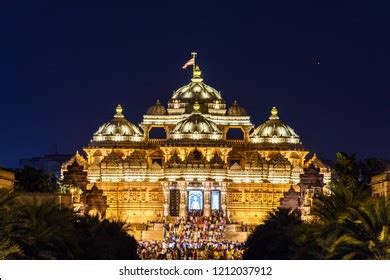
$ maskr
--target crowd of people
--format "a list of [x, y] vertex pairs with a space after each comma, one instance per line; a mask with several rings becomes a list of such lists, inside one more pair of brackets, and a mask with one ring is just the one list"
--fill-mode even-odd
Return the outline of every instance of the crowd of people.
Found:
[[165, 223], [164, 228], [164, 239], [169, 243], [195, 242], [202, 241], [222, 241], [225, 227], [225, 220], [222, 213], [218, 212], [214, 212], [208, 217], [203, 216], [200, 211], [193, 211], [185, 218], [177, 218], [174, 223]]
[[243, 243], [224, 240], [224, 233], [226, 222], [223, 213], [215, 211], [208, 217], [203, 216], [201, 211], [191, 211], [186, 218], [178, 218], [174, 221], [169, 223], [164, 223], [164, 237], [162, 241], [143, 241], [139, 242], [138, 253], [141, 259], [164, 259], [187, 260], [224, 259], [230, 260], [235, 259], [241, 259], [243, 253], [244, 247]]

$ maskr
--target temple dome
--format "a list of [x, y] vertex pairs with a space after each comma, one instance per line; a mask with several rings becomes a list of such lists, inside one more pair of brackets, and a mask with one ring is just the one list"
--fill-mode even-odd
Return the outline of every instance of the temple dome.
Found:
[[201, 77], [201, 72], [198, 66], [196, 66], [196, 70], [194, 71], [194, 75], [189, 84], [183, 86], [174, 92], [170, 100], [178, 100], [182, 102], [189, 102], [197, 100], [201, 103], [207, 102], [211, 102], [217, 100], [223, 101], [220, 92], [204, 83]]
[[256, 143], [268, 143], [277, 144], [281, 143], [294, 144], [300, 144], [299, 136], [295, 132], [291, 127], [283, 123], [279, 118], [278, 111], [274, 106], [271, 111], [271, 115], [267, 121], [256, 128], [250, 136], [251, 142]]
[[234, 101], [233, 105], [227, 110], [227, 115], [230, 116], [246, 116], [248, 115], [245, 109], [242, 107], [238, 105], [237, 101]]
[[190, 116], [183, 120], [177, 123], [173, 130], [171, 134], [174, 139], [180, 139], [184, 138], [191, 139], [211, 139], [215, 140], [222, 139], [222, 134], [215, 123], [202, 115], [199, 110], [200, 106], [198, 102], [195, 102], [194, 106], [194, 110]]
[[148, 108], [146, 115], [166, 115], [167, 113], [167, 111], [165, 107], [161, 104], [159, 100], [157, 100], [156, 104]]
[[137, 126], [125, 119], [124, 115], [122, 114], [123, 110], [120, 104], [116, 108], [116, 113], [111, 121], [100, 126], [98, 130], [94, 133], [93, 137], [93, 141], [99, 142], [104, 141], [143, 141], [143, 134]]

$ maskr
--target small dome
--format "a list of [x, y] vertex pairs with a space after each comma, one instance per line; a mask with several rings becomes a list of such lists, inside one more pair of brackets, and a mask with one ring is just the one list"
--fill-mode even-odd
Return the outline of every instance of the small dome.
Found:
[[222, 138], [222, 134], [215, 123], [203, 116], [199, 111], [199, 103], [195, 102], [194, 106], [194, 110], [192, 114], [187, 118], [181, 121], [176, 125], [172, 131], [172, 137], [175, 139], [180, 139], [184, 138], [191, 139], [210, 139], [217, 140]]
[[294, 144], [300, 144], [299, 136], [295, 132], [291, 127], [283, 123], [279, 118], [278, 111], [274, 106], [271, 111], [271, 115], [269, 118], [269, 120], [257, 127], [251, 135], [250, 138], [252, 143], [266, 143], [279, 144], [283, 143]]
[[93, 141], [99, 142], [102, 141], [140, 141], [143, 139], [143, 135], [139, 128], [132, 123], [125, 119], [123, 113], [122, 115], [123, 110], [121, 106], [122, 105], [118, 105], [116, 109], [116, 113], [113, 120], [99, 127], [98, 131], [95, 132], [93, 136]]
[[245, 109], [242, 107], [238, 105], [237, 101], [234, 101], [233, 105], [227, 110], [227, 115], [230, 116], [246, 116], [248, 115]]
[[157, 100], [156, 104], [148, 108], [146, 115], [166, 115], [167, 113], [167, 112], [166, 108], [162, 105], [161, 104], [159, 100]]

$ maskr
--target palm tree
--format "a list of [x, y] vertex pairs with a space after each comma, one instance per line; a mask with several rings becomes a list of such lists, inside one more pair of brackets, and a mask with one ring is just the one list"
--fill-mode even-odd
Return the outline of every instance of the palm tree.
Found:
[[365, 163], [358, 161], [354, 155], [348, 155], [344, 153], [336, 153], [337, 161], [333, 168], [332, 172], [333, 176], [331, 184], [331, 193], [329, 196], [325, 195], [321, 195], [313, 202], [312, 214], [317, 217], [317, 230], [313, 233], [316, 237], [320, 246], [330, 254], [329, 250], [333, 242], [341, 233], [343, 229], [342, 222], [346, 211], [351, 208], [357, 208], [372, 196], [371, 188], [367, 183], [367, 179], [361, 176]]
[[7, 224], [10, 240], [18, 245], [22, 250], [25, 258], [34, 259], [73, 259], [77, 253], [78, 247], [75, 231], [72, 221], [73, 217], [71, 210], [64, 208], [61, 209], [55, 201], [48, 201], [38, 202], [35, 198], [30, 200], [18, 201], [10, 214]]
[[19, 246], [15, 245], [7, 236], [7, 229], [6, 224], [7, 224], [6, 220], [9, 215], [12, 206], [14, 202], [14, 195], [9, 193], [9, 191], [5, 189], [0, 189], [0, 260], [3, 260], [16, 257], [21, 256], [22, 252]]
[[48, 174], [40, 170], [30, 167], [25, 167], [15, 173], [16, 184], [15, 185], [15, 191], [20, 192], [46, 192], [51, 193], [60, 191], [59, 183], [56, 177], [52, 174]]
[[317, 217], [317, 222], [316, 224], [318, 229], [316, 233], [318, 240], [325, 250], [329, 249], [330, 243], [337, 237], [341, 230], [340, 223], [343, 215], [347, 209], [357, 207], [361, 204], [363, 200], [360, 195], [355, 195], [348, 189], [342, 187], [334, 188], [330, 196], [321, 195], [314, 201], [312, 210], [312, 214]]
[[130, 224], [119, 220], [115, 220], [111, 221], [107, 220], [103, 220], [101, 224], [102, 230], [106, 233], [107, 238], [111, 237], [111, 247], [114, 254], [114, 259], [123, 259], [121, 260], [130, 259], [138, 259], [137, 250], [138, 244], [136, 239], [132, 236], [127, 233], [131, 230]]
[[390, 259], [390, 235], [389, 231], [390, 223], [390, 202], [385, 199], [372, 199], [364, 203], [357, 208], [349, 208], [341, 218], [340, 225], [342, 229], [341, 233], [333, 242], [330, 248], [330, 258], [337, 259]]
[[295, 241], [297, 240], [295, 233], [297, 229], [302, 223], [299, 214], [288, 209], [280, 208], [269, 214], [267, 218], [262, 225], [257, 226], [248, 238], [246, 244], [247, 249], [244, 254], [243, 259], [252, 259], [256, 260], [263, 259], [293, 259], [295, 254], [294, 249], [296, 245]]
[[17, 245], [13, 244], [9, 239], [5, 239], [4, 237], [0, 237], [0, 260], [4, 260], [8, 259], [19, 258], [22, 256], [22, 252], [21, 248]]
[[78, 218], [76, 222], [77, 235], [79, 239], [79, 243], [82, 250], [82, 253], [79, 258], [84, 259], [102, 259], [106, 260], [113, 259], [138, 259], [137, 250], [137, 242], [133, 237], [128, 234], [129, 228], [129, 224], [119, 221], [100, 220], [97, 216], [86, 216]]
[[101, 233], [100, 227], [101, 221], [98, 216], [94, 216], [86, 215], [87, 216], [78, 217], [75, 222], [76, 233], [79, 241], [79, 245], [81, 249], [81, 254], [76, 258], [81, 259], [91, 259], [95, 260], [102, 259], [108, 259], [107, 255], [109, 255], [110, 245], [110, 238], [107, 239], [106, 236]]

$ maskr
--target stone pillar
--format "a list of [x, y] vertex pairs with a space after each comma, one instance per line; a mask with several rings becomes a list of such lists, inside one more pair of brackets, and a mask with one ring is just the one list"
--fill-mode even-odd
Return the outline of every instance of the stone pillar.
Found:
[[251, 129], [251, 127], [245, 127], [244, 130], [244, 138], [246, 144], [247, 142], [248, 144], [249, 140], [250, 133], [249, 133]]
[[164, 128], [166, 135], [166, 139], [168, 139], [172, 136], [170, 134], [170, 130], [169, 126], [165, 125]]
[[141, 125], [141, 127], [144, 132], [144, 140], [147, 141], [149, 140], [149, 137], [150, 125]]
[[221, 183], [221, 209], [225, 216], [228, 216], [229, 213], [226, 211], [228, 211], [227, 206], [227, 183]]
[[179, 182], [178, 185], [180, 192], [180, 207], [179, 216], [182, 217], [187, 217], [187, 187], [186, 182]]
[[210, 216], [211, 202], [211, 195], [210, 188], [211, 190], [210, 184], [212, 183], [208, 182], [204, 182], [204, 213], [203, 213], [206, 217]]
[[227, 138], [227, 132], [229, 128], [230, 127], [225, 127], [227, 126], [223, 127], [222, 133], [223, 135], [222, 136], [225, 141]]
[[169, 195], [170, 195], [168, 183], [163, 183], [163, 199], [164, 197], [163, 206], [163, 215], [164, 217], [168, 217], [169, 215]]

